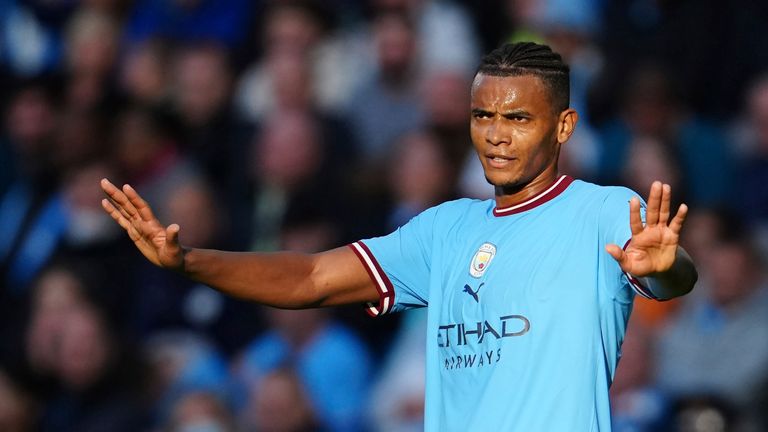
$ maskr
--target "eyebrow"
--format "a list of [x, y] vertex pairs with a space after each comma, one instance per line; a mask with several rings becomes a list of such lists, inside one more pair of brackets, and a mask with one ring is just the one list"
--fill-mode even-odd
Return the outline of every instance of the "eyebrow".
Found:
[[[534, 116], [529, 111], [522, 109], [514, 109], [514, 110], [498, 113], [502, 116], [507, 118], [512, 117], [517, 117], [517, 116], [530, 118]], [[494, 112], [481, 108], [471, 108], [471, 115], [481, 115], [494, 114]]]
[[481, 108], [472, 108], [471, 110], [471, 114], [473, 115], [486, 114], [492, 114], [492, 112]]
[[515, 109], [513, 110], [501, 113], [500, 114], [505, 117], [521, 116], [524, 117], [532, 117], [532, 115], [529, 111], [522, 109]]

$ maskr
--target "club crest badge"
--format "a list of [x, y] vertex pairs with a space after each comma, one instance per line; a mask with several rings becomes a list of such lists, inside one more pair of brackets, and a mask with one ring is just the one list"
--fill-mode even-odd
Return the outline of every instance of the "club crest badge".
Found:
[[474, 256], [470, 264], [469, 272], [472, 277], [479, 278], [484, 274], [496, 254], [496, 247], [490, 243], [483, 243]]

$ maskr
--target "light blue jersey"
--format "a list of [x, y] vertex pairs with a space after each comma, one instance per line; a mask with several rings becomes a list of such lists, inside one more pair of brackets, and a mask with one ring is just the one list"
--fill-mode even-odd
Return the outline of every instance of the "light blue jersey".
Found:
[[617, 364], [636, 289], [643, 295], [651, 295], [627, 277], [605, 249], [606, 244], [626, 245], [631, 236], [629, 225], [629, 199], [638, 195], [623, 187], [603, 187], [561, 176], [551, 187], [525, 202], [506, 208], [496, 208], [494, 201], [456, 200], [427, 210], [390, 235], [350, 244], [361, 260], [381, 293], [380, 303], [368, 305], [371, 315], [428, 306], [426, 412], [426, 431], [610, 431], [608, 390]]

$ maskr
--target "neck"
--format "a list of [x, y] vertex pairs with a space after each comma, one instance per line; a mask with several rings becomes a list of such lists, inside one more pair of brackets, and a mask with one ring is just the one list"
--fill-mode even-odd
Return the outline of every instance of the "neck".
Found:
[[559, 177], [556, 167], [550, 167], [529, 182], [513, 185], [495, 186], [495, 195], [496, 207], [501, 208], [513, 206], [526, 201], [542, 192], [551, 186]]

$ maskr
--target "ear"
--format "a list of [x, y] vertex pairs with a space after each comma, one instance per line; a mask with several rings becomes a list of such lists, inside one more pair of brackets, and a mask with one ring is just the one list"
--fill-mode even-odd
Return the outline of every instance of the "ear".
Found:
[[578, 120], [578, 114], [573, 108], [568, 108], [560, 113], [558, 118], [557, 133], [557, 140], [559, 144], [564, 144], [570, 137], [574, 131]]

